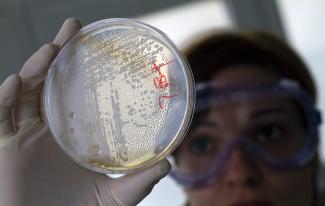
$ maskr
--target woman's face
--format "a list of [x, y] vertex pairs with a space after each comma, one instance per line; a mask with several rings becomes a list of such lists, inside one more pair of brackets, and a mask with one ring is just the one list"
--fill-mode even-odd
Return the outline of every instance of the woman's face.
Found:
[[[243, 101], [217, 105], [209, 110], [190, 131], [177, 152], [177, 163], [180, 168], [190, 164], [198, 170], [209, 161], [213, 162], [214, 156], [222, 145], [243, 135], [252, 137], [267, 145], [269, 140], [282, 141], [281, 135], [296, 138], [295, 143], [287, 146], [286, 152], [301, 145], [306, 136], [305, 127], [298, 108], [293, 102], [286, 99], [279, 99], [275, 101], [271, 98], [257, 101]], [[279, 170], [273, 169], [247, 154], [247, 152], [238, 147], [232, 151], [218, 180], [207, 186], [185, 190], [188, 196], [190, 206], [310, 206], [313, 201], [314, 179], [317, 160], [302, 168], [294, 170]], [[245, 82], [256, 82], [260, 83], [271, 82], [279, 79], [279, 75], [271, 71], [256, 66], [244, 65], [239, 65], [224, 69], [214, 77], [213, 82], [218, 86], [222, 87]]]

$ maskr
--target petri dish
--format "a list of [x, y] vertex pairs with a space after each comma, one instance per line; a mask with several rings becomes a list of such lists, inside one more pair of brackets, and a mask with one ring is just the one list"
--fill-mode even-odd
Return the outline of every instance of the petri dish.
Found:
[[65, 44], [51, 65], [45, 82], [44, 97], [44, 103], [46, 118], [50, 129], [56, 141], [68, 156], [84, 167], [97, 172], [112, 174], [122, 174], [131, 173], [150, 166], [169, 155], [180, 143], [187, 131], [193, 114], [195, 98], [194, 82], [190, 68], [182, 54], [166, 35], [154, 27], [138, 21], [129, 19], [106, 19], [87, 25]]

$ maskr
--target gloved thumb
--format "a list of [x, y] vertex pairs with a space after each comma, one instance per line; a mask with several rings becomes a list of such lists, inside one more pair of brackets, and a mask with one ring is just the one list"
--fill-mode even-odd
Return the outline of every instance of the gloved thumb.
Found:
[[129, 206], [133, 206], [137, 204], [149, 194], [153, 188], [155, 184], [157, 184], [161, 178], [165, 177], [168, 173], [171, 167], [170, 163], [166, 160], [162, 160], [157, 164], [143, 171], [137, 173], [126, 175], [120, 178], [114, 179], [110, 187], [112, 198], [117, 205]]

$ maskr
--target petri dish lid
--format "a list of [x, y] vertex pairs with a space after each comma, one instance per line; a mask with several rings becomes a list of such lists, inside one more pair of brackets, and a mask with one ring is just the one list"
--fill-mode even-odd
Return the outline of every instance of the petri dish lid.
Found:
[[190, 68], [186, 60], [181, 53], [165, 34], [153, 27], [135, 20], [127, 19], [106, 19], [88, 25], [65, 44], [51, 65], [45, 82], [44, 103], [46, 118], [50, 129], [57, 143], [61, 146], [65, 153], [82, 166], [97, 172], [127, 174], [151, 166], [167, 156], [176, 148], [186, 134], [193, 114], [195, 98], [194, 82]]

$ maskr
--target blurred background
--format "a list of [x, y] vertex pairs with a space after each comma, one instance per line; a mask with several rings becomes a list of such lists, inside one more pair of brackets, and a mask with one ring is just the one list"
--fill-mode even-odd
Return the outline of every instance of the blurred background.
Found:
[[[158, 0], [58, 0], [54, 1], [46, 0], [0, 0], [0, 66], [0, 78], [1, 82], [10, 74], [17, 72], [27, 58], [43, 44], [51, 41], [54, 37], [64, 19], [71, 16], [79, 18], [84, 25], [101, 19], [122, 17], [137, 19], [148, 23], [158, 28], [168, 35], [179, 47], [190, 37], [196, 33], [215, 28], [225, 29], [232, 28], [247, 30], [254, 29], [266, 30], [277, 34], [290, 43], [300, 54], [311, 68], [319, 89], [319, 106], [324, 113], [325, 109], [325, 5], [325, 1], [321, 0]], [[183, 204], [184, 196], [181, 190], [168, 176], [158, 184], [147, 198], [139, 204], [140, 206], [165, 205], [174, 206]], [[320, 173], [319, 187], [323, 194], [325, 190], [325, 173], [323, 168]], [[325, 164], [325, 140], [321, 140], [320, 150], [322, 164]], [[324, 125], [321, 132], [324, 133]]]

